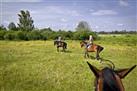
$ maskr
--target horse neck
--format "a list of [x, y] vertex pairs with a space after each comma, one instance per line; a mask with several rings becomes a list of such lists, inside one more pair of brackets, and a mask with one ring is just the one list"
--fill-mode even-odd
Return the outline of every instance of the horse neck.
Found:
[[54, 44], [55, 45], [57, 45], [57, 41], [55, 39]]
[[103, 78], [103, 84], [102, 82], [103, 86], [102, 90], [103, 89], [102, 91], [122, 91], [120, 89], [120, 85], [119, 87], [120, 83], [118, 86], [118, 83], [117, 83], [115, 75], [116, 75], [114, 71], [111, 69], [108, 68], [104, 69], [104, 70], [102, 74]]
[[87, 46], [87, 42], [83, 41], [85, 48]]

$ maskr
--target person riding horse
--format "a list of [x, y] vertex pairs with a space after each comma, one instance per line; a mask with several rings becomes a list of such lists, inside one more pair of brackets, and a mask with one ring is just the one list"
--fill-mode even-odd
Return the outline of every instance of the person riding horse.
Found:
[[89, 37], [89, 42], [83, 41], [80, 42], [81, 48], [84, 46], [85, 51], [84, 55], [85, 59], [87, 56], [89, 59], [89, 56], [88, 52], [96, 52], [96, 59], [99, 60], [100, 58], [99, 54], [104, 48], [101, 46], [93, 43], [93, 38], [91, 34]]
[[66, 48], [67, 50], [67, 43], [62, 40], [61, 36], [59, 36], [58, 39], [57, 38], [54, 42], [54, 45], [57, 45], [57, 51], [59, 51], [59, 47], [62, 47], [64, 52]]
[[59, 43], [60, 46], [63, 41], [61, 36], [59, 36], [57, 40]]

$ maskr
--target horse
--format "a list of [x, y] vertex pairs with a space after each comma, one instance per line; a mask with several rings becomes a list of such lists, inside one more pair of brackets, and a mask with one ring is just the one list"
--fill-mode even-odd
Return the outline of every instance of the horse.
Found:
[[59, 41], [55, 40], [54, 43], [54, 47], [56, 44], [58, 53], [59, 51], [59, 47], [62, 47], [64, 53], [66, 48], [67, 50], [67, 43], [62, 41]]
[[122, 79], [126, 76], [128, 75], [128, 73], [132, 71], [136, 66], [137, 65], [135, 65], [130, 68], [115, 70], [111, 68], [107, 67], [103, 68], [105, 69], [100, 70], [98, 69], [94, 66], [87, 62], [87, 63], [89, 66], [91, 70], [94, 74], [96, 78], [95, 81], [95, 91], [125, 91], [124, 87], [121, 80]]
[[87, 56], [89, 59], [89, 55], [88, 52], [96, 52], [96, 59], [99, 60], [100, 58], [99, 54], [104, 48], [102, 46], [94, 44], [92, 44], [92, 46], [87, 47], [87, 45], [88, 43], [84, 41], [82, 41], [81, 43], [80, 41], [81, 49], [84, 45], [85, 47], [85, 53], [84, 57], [86, 58]]

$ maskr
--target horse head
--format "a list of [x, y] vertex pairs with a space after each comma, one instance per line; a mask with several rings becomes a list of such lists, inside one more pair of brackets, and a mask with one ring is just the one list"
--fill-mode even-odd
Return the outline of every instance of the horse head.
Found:
[[85, 45], [87, 45], [87, 42], [83, 41], [80, 42], [81, 48]]
[[137, 66], [135, 65], [130, 68], [123, 69], [117, 70], [111, 69], [113, 68], [105, 67], [104, 69], [100, 70], [98, 69], [94, 66], [87, 62], [91, 70], [94, 74], [96, 78], [95, 83], [95, 91], [125, 91], [124, 88], [124, 87], [121, 80], [123, 78]]
[[54, 40], [54, 46], [57, 45], [57, 40]]

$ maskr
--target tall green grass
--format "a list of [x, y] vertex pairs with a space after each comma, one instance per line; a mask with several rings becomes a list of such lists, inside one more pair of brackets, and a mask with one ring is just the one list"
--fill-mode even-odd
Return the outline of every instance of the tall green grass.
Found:
[[[53, 44], [53, 41], [0, 41], [0, 91], [94, 91], [94, 76], [92, 72], [90, 70], [86, 62], [87, 61], [101, 69], [105, 66], [100, 63], [95, 59], [84, 59], [83, 54], [84, 52], [79, 43], [81, 41], [76, 41], [68, 40], [67, 43], [68, 43], [68, 47], [67, 52], [63, 53], [64, 52], [58, 52], [57, 53], [56, 48]], [[130, 67], [137, 63], [137, 45], [133, 42], [132, 44], [133, 39], [137, 40], [136, 36], [125, 37], [126, 35], [122, 36], [118, 36], [114, 37], [113, 36], [101, 37], [101, 40], [97, 41], [94, 42], [104, 47], [104, 48], [103, 52], [99, 55], [103, 58], [106, 59], [113, 61], [116, 66], [116, 69], [125, 68]], [[126, 91], [136, 91], [137, 87], [137, 68], [131, 72], [126, 78], [122, 80]], [[90, 53], [90, 55], [95, 56], [95, 53]], [[129, 42], [125, 41], [127, 40], [131, 42]], [[112, 43], [115, 42], [117, 43]]]
[[116, 44], [123, 45], [132, 46], [136, 46], [137, 44], [137, 34], [107, 34], [103, 35], [99, 35], [100, 40], [98, 40], [102, 43], [109, 44]]

